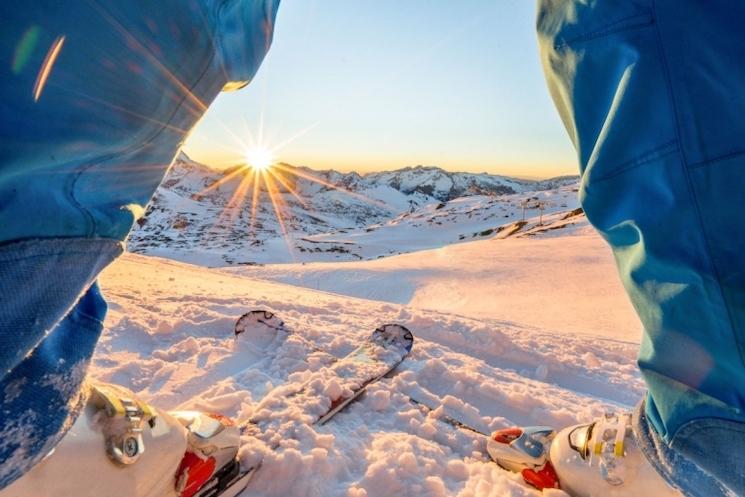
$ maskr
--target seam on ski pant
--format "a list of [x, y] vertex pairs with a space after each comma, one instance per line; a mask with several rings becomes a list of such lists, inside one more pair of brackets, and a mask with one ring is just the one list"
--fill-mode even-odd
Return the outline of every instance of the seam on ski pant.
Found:
[[673, 155], [678, 152], [678, 144], [676, 140], [671, 140], [667, 142], [642, 153], [636, 157], [613, 167], [611, 171], [604, 175], [598, 176], [593, 176], [592, 183], [597, 184], [614, 178], [624, 173], [639, 167], [667, 157]]
[[[96, 220], [90, 210], [81, 203], [76, 196], [76, 190], [79, 181], [87, 171], [96, 166], [112, 161], [117, 158], [124, 156], [143, 149], [149, 145], [159, 137], [164, 131], [170, 127], [172, 122], [182, 108], [184, 108], [184, 103], [192, 92], [202, 81], [212, 66], [215, 58], [215, 50], [212, 49], [209, 57], [205, 62], [204, 68], [196, 79], [189, 87], [171, 113], [168, 120], [150, 134], [150, 136], [137, 144], [130, 145], [124, 149], [97, 159], [80, 168], [74, 176], [70, 184], [70, 188], [69, 195], [74, 204], [88, 219], [89, 223], [89, 227], [87, 231], [87, 236], [91, 237], [96, 236], [98, 229]], [[164, 164], [161, 180], [165, 175], [170, 164]]]
[[715, 163], [722, 162], [736, 158], [741, 156], [745, 156], [745, 149], [740, 150], [726, 154], [710, 159], [691, 164], [688, 167], [692, 169], [698, 169]]
[[[566, 48], [573, 44], [594, 40], [609, 36], [618, 33], [648, 26], [654, 23], [654, 16], [650, 13], [636, 14], [613, 22], [595, 30], [574, 37], [560, 42], [554, 45], [555, 50]], [[642, 18], [645, 22], [641, 22]]]

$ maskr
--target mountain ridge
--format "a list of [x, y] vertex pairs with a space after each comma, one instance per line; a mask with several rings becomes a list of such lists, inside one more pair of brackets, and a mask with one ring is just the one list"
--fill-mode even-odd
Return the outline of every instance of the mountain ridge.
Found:
[[[343, 176], [355, 176], [361, 179], [371, 176], [394, 173], [400, 173], [419, 170], [424, 171], [436, 171], [451, 175], [461, 174], [475, 176], [490, 176], [497, 177], [512, 181], [529, 183], [534, 182], [541, 183], [568, 180], [579, 180], [579, 175], [563, 175], [553, 176], [546, 178], [533, 178], [513, 176], [504, 174], [491, 173], [484, 171], [479, 172], [465, 171], [449, 171], [439, 166], [419, 164], [412, 166], [405, 166], [400, 168], [365, 172], [361, 173], [354, 169], [347, 171], [340, 171], [334, 168], [322, 169], [316, 169], [303, 165], [297, 165], [281, 161], [277, 164], [287, 167], [305, 170], [319, 174], [333, 174]], [[223, 169], [219, 169], [204, 163], [201, 163], [190, 158], [184, 151], [180, 151], [174, 162], [188, 162], [199, 165], [210, 171], [217, 172], [233, 171], [240, 168], [246, 168], [245, 164], [237, 163], [228, 167]]]
[[[280, 262], [366, 259], [459, 242], [477, 233], [494, 233], [500, 225], [518, 220], [522, 214], [521, 206], [529, 200], [542, 202], [549, 212], [576, 208], [576, 177], [563, 177], [537, 181], [516, 179], [498, 175], [450, 172], [434, 166], [416, 166], [362, 175], [355, 172], [343, 173], [333, 170], [317, 171], [306, 167], [277, 164], [268, 172], [258, 175], [241, 165], [218, 171], [191, 159], [182, 152], [176, 160], [129, 239], [129, 251], [159, 255], [207, 265], [223, 265]], [[410, 246], [401, 246], [400, 239], [410, 240]]]

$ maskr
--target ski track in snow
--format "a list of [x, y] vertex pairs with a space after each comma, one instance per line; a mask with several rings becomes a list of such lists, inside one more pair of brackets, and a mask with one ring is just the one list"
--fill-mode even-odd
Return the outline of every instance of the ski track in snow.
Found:
[[[356, 298], [259, 279], [250, 270], [222, 271], [128, 253], [102, 274], [102, 288], [111, 306], [105, 328], [91, 367], [92, 376], [125, 385], [158, 407], [216, 411], [245, 421], [259, 401], [276, 385], [303, 382], [308, 375], [353, 350], [375, 327], [386, 322], [398, 322], [410, 328], [416, 337], [413, 351], [393, 376], [371, 386], [365, 395], [324, 426], [309, 426], [295, 419], [288, 419], [295, 437], [284, 439], [276, 452], [256, 443], [242, 453], [245, 463], [264, 455], [264, 463], [243, 495], [351, 497], [401, 495], [474, 497], [540, 495], [522, 484], [520, 477], [502, 470], [485, 459], [484, 441], [436, 420], [443, 413], [486, 431], [517, 424], [563, 426], [592, 419], [605, 412], [629, 408], [643, 395], [644, 387], [634, 363], [638, 345], [631, 341], [568, 333], [489, 317], [468, 318], [445, 310], [436, 311], [389, 302]], [[274, 310], [299, 337], [291, 335], [284, 340], [272, 335], [235, 340], [232, 336], [233, 323], [243, 312], [259, 308]], [[408, 400], [409, 395], [437, 409], [428, 414]], [[545, 284], [546, 299], [562, 289]], [[308, 341], [325, 352], [309, 350]]]

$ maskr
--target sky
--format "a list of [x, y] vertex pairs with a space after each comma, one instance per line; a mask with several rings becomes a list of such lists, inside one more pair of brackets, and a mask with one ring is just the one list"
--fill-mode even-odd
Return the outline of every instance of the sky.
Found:
[[239, 142], [274, 149], [274, 160], [320, 169], [367, 172], [421, 165], [438, 166], [451, 171], [485, 172], [535, 178], [577, 173], [576, 155], [550, 99], [540, 65], [535, 30], [535, 2], [527, 0], [282, 0], [276, 21], [273, 45], [254, 81], [241, 91], [220, 94], [189, 138], [184, 149], [195, 160], [221, 168], [245, 161]]

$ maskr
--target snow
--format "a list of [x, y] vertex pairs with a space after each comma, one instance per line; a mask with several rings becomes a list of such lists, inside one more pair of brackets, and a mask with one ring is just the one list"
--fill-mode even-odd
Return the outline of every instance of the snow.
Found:
[[309, 288], [443, 312], [520, 323], [565, 334], [580, 333], [639, 341], [641, 326], [619, 280], [612, 256], [606, 244], [594, 233], [580, 232], [568, 235], [536, 238], [496, 239], [449, 245], [439, 249], [422, 251], [369, 261], [329, 263], [278, 264], [228, 270], [252, 277], [277, 281]]
[[[481, 497], [537, 496], [519, 478], [487, 460], [484, 438], [442, 422], [451, 418], [484, 432], [514, 425], [550, 425], [558, 428], [596, 418], [608, 411], [629, 410], [645, 392], [635, 362], [641, 326], [620, 284], [609, 248], [589, 226], [577, 202], [577, 180], [571, 177], [536, 183], [484, 174], [449, 173], [438, 168], [418, 167], [364, 176], [294, 168], [344, 188], [338, 191], [298, 177], [293, 180], [300, 199], [282, 192], [288, 235], [284, 240], [267, 198], [258, 202], [255, 236], [247, 238], [250, 207], [224, 211], [240, 182], [239, 176], [202, 195], [197, 195], [223, 175], [182, 157], [160, 189], [142, 227], [132, 235], [129, 248], [148, 255], [126, 254], [103, 273], [101, 283], [111, 309], [89, 373], [101, 380], [122, 384], [160, 408], [217, 411], [241, 421], [267, 419], [271, 426], [257, 441], [246, 437], [241, 455], [244, 465], [263, 464], [243, 495], [262, 496], [384, 497], [395, 495]], [[323, 426], [311, 424], [330, 399], [350, 389], [346, 382], [320, 380], [335, 361], [353, 350], [382, 323], [402, 323], [416, 335], [413, 350], [394, 375], [370, 386], [366, 394]], [[270, 332], [232, 338], [235, 319], [252, 308], [274, 311], [294, 332], [286, 336]], [[273, 397], [279, 392], [298, 392], [303, 384], [312, 395], [300, 404]], [[544, 212], [522, 209], [526, 203], [544, 202]]]
[[[530, 220], [521, 237], [491, 237], [375, 260], [215, 269], [129, 253], [103, 272], [101, 283], [110, 305], [105, 331], [92, 362], [91, 374], [98, 379], [123, 384], [160, 408], [213, 410], [244, 421], [255, 415], [259, 404], [274, 387], [296, 388], [314, 374], [354, 349], [379, 324], [398, 321], [411, 329], [416, 337], [414, 348], [396, 375], [372, 386], [364, 396], [323, 426], [312, 426], [299, 410], [284, 413], [280, 448], [272, 452], [266, 444], [248, 442], [242, 454], [244, 463], [265, 460], [244, 495], [335, 497], [413, 495], [476, 497], [538, 495], [519, 479], [486, 460], [484, 440], [438, 421], [445, 414], [484, 431], [518, 424], [564, 426], [593, 419], [606, 411], [629, 409], [645, 390], [635, 364], [639, 327], [616, 277], [611, 258], [599, 237], [588, 232], [585, 221], [568, 225], [558, 217], [542, 226]], [[256, 307], [273, 310], [296, 332], [283, 339], [267, 334], [249, 340], [231, 338], [235, 318]], [[325, 394], [339, 393], [340, 384], [327, 384]], [[431, 407], [431, 411], [409, 401], [410, 397]]]

